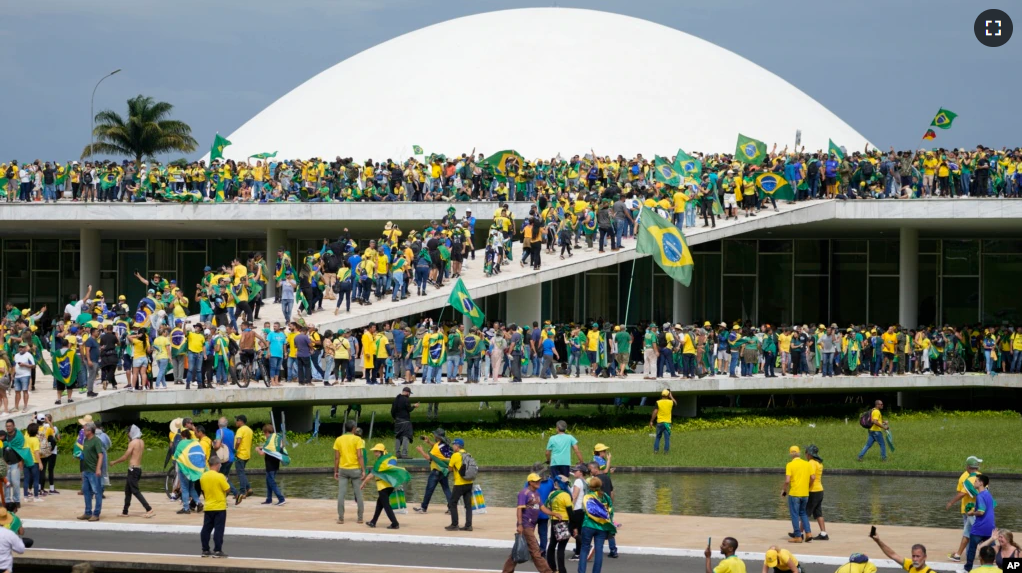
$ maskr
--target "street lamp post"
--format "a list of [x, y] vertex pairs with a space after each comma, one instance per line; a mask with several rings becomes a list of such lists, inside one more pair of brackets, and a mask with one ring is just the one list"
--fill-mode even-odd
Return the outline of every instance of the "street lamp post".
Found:
[[116, 69], [99, 80], [95, 86], [90, 101], [90, 136], [89, 157], [91, 158], [93, 154], [94, 136], [94, 99], [96, 91], [101, 83], [106, 79], [120, 72], [122, 69]]

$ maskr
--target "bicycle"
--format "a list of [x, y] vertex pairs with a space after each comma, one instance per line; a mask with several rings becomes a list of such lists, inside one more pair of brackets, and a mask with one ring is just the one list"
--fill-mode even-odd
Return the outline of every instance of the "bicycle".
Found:
[[945, 359], [945, 372], [948, 374], [964, 374], [966, 371], [966, 365], [965, 360], [961, 353], [957, 351], [949, 351]]
[[176, 463], [167, 470], [165, 478], [164, 492], [171, 501], [177, 501], [180, 497], [180, 489], [177, 477]]
[[254, 373], [258, 372], [261, 379], [266, 387], [270, 387], [270, 382], [268, 374], [263, 367], [262, 361], [257, 358], [240, 356], [240, 364], [237, 368], [237, 385], [241, 388], [247, 388], [251, 383]]

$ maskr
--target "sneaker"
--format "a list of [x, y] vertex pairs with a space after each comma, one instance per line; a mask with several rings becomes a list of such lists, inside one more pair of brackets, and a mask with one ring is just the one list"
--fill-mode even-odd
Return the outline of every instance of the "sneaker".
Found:
[[950, 561], [957, 562], [961, 562], [961, 555], [957, 554], [948, 554], [947, 556]]
[[261, 502], [260, 505], [271, 505], [273, 504], [272, 500], [266, 500], [268, 501]]
[[572, 561], [577, 561], [580, 559], [578, 554], [572, 554], [569, 560]]
[[459, 530], [459, 527], [456, 525], [450, 525], [445, 527], [445, 530], [450, 531], [455, 531]]
[[176, 512], [177, 514], [186, 515], [191, 513], [191, 510], [182, 508]]
[[212, 558], [228, 558], [228, 555], [226, 554], [222, 551], [217, 551], [212, 554]]
[[427, 512], [427, 510], [422, 508], [423, 507], [415, 507], [413, 508], [414, 512], [419, 513], [426, 514]]
[[212, 553], [209, 551], [202, 551], [200, 557], [204, 558], [208, 558], [212, 556]]
[[465, 531], [469, 532], [473, 531], [473, 530], [472, 526], [467, 526], [459, 528], [460, 531]]
[[395, 530], [399, 529], [399, 524], [396, 524], [396, 523], [387, 527], [387, 529]]
[[286, 498], [285, 500], [281, 500], [274, 505], [278, 506], [282, 506], [286, 504], [287, 503]]
[[813, 539], [817, 541], [829, 541], [829, 537], [826, 533], [822, 533], [813, 538]]
[[616, 552], [612, 552], [608, 554], [609, 559], [610, 558], [618, 558], [618, 553]]

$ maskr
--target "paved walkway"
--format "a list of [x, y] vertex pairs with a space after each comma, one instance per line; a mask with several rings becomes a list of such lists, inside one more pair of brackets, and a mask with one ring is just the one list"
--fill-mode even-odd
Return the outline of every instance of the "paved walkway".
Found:
[[[402, 528], [396, 531], [386, 530], [386, 516], [381, 516], [380, 527], [373, 529], [356, 523], [356, 508], [353, 502], [346, 503], [345, 525], [336, 524], [336, 502], [331, 500], [311, 500], [292, 498], [282, 507], [260, 505], [258, 497], [245, 500], [241, 505], [228, 507], [228, 537], [243, 536], [384, 542], [486, 548], [509, 548], [513, 538], [515, 518], [514, 509], [489, 507], [486, 513], [474, 515], [473, 531], [454, 534], [443, 530], [450, 520], [437, 505], [426, 515], [411, 513], [397, 516]], [[827, 528], [833, 540], [806, 544], [786, 544], [786, 534], [790, 527], [788, 521], [708, 517], [649, 515], [621, 513], [615, 517], [622, 524], [617, 539], [622, 554], [640, 554], [688, 557], [701, 555], [708, 536], [714, 540], [714, 548], [725, 535], [737, 538], [747, 559], [760, 559], [770, 544], [784, 546], [808, 562], [839, 565], [853, 552], [864, 552], [876, 561], [884, 556], [868, 537], [869, 525], [830, 523]], [[202, 524], [201, 514], [176, 515], [179, 504], [152, 493], [147, 497], [158, 515], [152, 519], [142, 519], [140, 507], [134, 502], [132, 516], [125, 518], [117, 517], [123, 504], [122, 492], [108, 489], [101, 521], [92, 523], [78, 521], [73, 518], [82, 511], [83, 499], [69, 491], [59, 496], [49, 496], [44, 503], [25, 504], [20, 514], [30, 537], [32, 529], [59, 529], [165, 533], [195, 533]], [[926, 545], [934, 562], [939, 562], [948, 551], [956, 548], [960, 537], [960, 530], [879, 525], [878, 530], [884, 541], [899, 553], [908, 554], [913, 542]], [[371, 518], [374, 505], [367, 504], [365, 518]], [[946, 563], [942, 570], [954, 570]]]

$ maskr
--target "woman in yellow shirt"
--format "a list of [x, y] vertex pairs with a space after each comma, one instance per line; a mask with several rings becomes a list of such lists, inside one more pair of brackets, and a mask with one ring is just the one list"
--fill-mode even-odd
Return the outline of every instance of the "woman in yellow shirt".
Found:
[[555, 485], [553, 490], [540, 508], [541, 512], [550, 517], [551, 533], [546, 556], [548, 564], [557, 563], [557, 571], [565, 571], [565, 548], [571, 536], [569, 526], [570, 514], [573, 510], [573, 503], [571, 495]]
[[[333, 343], [333, 347], [335, 366], [335, 370], [334, 377], [339, 383], [343, 383], [348, 371], [347, 366], [350, 359], [350, 341], [341, 329], [337, 334]], [[340, 371], [340, 377], [336, 374]]]
[[140, 390], [143, 384], [147, 389], [151, 389], [147, 374], [148, 356], [148, 336], [143, 329], [139, 329], [133, 334], [128, 334], [128, 340], [132, 350], [132, 366], [128, 374], [128, 385], [136, 390]]
[[24, 470], [24, 488], [26, 493], [31, 485], [33, 489], [33, 499], [36, 501], [43, 501], [40, 497], [40, 477], [41, 459], [39, 454], [40, 444], [38, 436], [38, 425], [34, 422], [29, 424], [26, 428], [24, 440], [24, 447], [29, 450], [34, 462], [32, 466], [25, 464]]
[[[381, 513], [385, 512], [391, 524], [387, 529], [399, 529], [399, 524], [390, 503], [390, 496], [394, 491], [394, 486], [381, 476], [386, 472], [380, 468], [374, 467], [372, 471], [367, 473], [361, 484], [360, 489], [364, 488], [369, 481], [375, 478], [378, 492], [378, 499], [373, 518], [365, 524], [371, 528], [375, 528]], [[383, 460], [384, 465], [397, 467], [397, 460], [392, 456], [387, 456], [384, 444], [378, 443], [371, 450], [376, 457], [378, 465], [381, 457], [386, 456], [390, 459]]]

